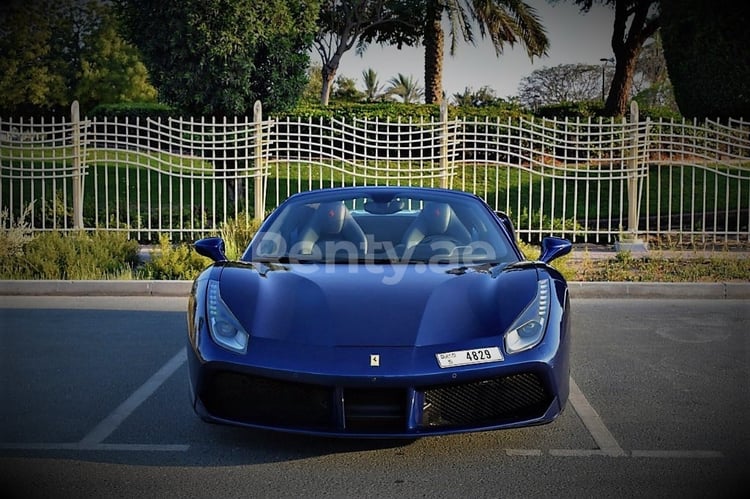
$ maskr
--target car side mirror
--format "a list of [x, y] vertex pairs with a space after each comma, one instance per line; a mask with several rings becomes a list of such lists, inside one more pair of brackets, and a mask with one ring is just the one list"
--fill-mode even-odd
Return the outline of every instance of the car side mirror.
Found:
[[572, 243], [565, 239], [554, 237], [546, 237], [542, 240], [541, 247], [541, 252], [539, 258], [539, 260], [547, 264], [558, 258], [568, 254], [572, 249]]
[[197, 253], [211, 259], [215, 262], [220, 262], [227, 261], [227, 258], [225, 254], [225, 244], [222, 238], [218, 237], [211, 237], [207, 238], [201, 239], [194, 243], [194, 247]]

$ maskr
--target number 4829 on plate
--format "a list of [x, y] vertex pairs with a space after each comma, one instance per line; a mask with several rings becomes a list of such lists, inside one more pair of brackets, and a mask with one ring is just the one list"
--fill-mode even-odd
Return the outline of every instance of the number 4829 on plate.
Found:
[[504, 361], [504, 358], [498, 347], [487, 347], [481, 348], [441, 353], [435, 354], [440, 368], [447, 368], [475, 364]]

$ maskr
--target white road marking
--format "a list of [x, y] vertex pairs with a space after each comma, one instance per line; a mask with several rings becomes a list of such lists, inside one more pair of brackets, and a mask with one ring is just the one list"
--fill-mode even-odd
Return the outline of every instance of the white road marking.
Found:
[[539, 449], [505, 449], [506, 455], [511, 457], [516, 456], [541, 456], [543, 452]]
[[602, 456], [609, 456], [608, 452], [598, 449], [550, 449], [549, 452], [550, 456], [559, 457], [579, 457]]
[[79, 443], [83, 446], [88, 446], [101, 444], [107, 438], [120, 426], [125, 419], [129, 416], [149, 397], [187, 360], [186, 350], [183, 346], [174, 356], [118, 407], [83, 438]]
[[657, 458], [723, 458], [724, 456], [721, 452], [717, 451], [703, 450], [633, 450], [631, 453], [632, 457]]
[[615, 457], [626, 456], [625, 452], [619, 445], [615, 438], [609, 431], [596, 411], [590, 404], [571, 376], [569, 379], [570, 386], [569, 401], [601, 451], [608, 456]]

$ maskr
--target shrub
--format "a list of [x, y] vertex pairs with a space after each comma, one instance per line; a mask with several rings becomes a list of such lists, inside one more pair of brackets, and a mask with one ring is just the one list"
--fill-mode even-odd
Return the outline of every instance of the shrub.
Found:
[[211, 263], [210, 259], [202, 256], [195, 252], [191, 245], [184, 243], [173, 245], [168, 235], [161, 235], [158, 249], [152, 252], [150, 260], [139, 270], [139, 274], [145, 279], [168, 280], [191, 280], [195, 278]]
[[[132, 278], [132, 272], [138, 261], [138, 245], [136, 241], [128, 240], [125, 234], [101, 231], [92, 233], [80, 232], [67, 234], [56, 231], [43, 233], [25, 240], [19, 249], [11, 253], [3, 253], [0, 257], [0, 277], [7, 279], [61, 279], [65, 280], [128, 279]], [[0, 240], [6, 239], [5, 234]]]
[[[554, 261], [551, 266], [558, 270], [565, 278], [567, 280], [571, 280], [576, 276], [576, 272], [571, 263], [571, 255], [569, 254], [559, 258]], [[532, 245], [519, 240], [517, 243], [523, 254], [528, 260], [536, 260], [539, 258], [541, 249], [537, 246]]]
[[248, 217], [245, 213], [240, 213], [236, 219], [230, 219], [220, 224], [220, 232], [225, 244], [226, 255], [229, 260], [235, 260], [239, 259], [252, 238], [259, 228], [260, 220], [255, 219]]

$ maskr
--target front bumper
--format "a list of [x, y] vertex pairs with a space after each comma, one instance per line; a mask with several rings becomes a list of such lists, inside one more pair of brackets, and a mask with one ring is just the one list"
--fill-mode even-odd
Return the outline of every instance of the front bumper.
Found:
[[[536, 348], [534, 352], [520, 354], [518, 360], [451, 369], [427, 368], [415, 359], [426, 358], [434, 363], [434, 356], [415, 349], [397, 349], [385, 358], [402, 358], [395, 364], [403, 367], [352, 373], [344, 362], [320, 361], [321, 355], [312, 354], [304, 357], [318, 366], [307, 365], [305, 369], [291, 370], [284, 367], [304, 364], [301, 358], [278, 358], [279, 353], [256, 344], [254, 353], [258, 358], [275, 359], [274, 366], [232, 362], [223, 351], [211, 343], [201, 351], [189, 349], [190, 377], [194, 409], [204, 420], [220, 423], [318, 435], [361, 437], [414, 437], [518, 427], [550, 423], [563, 411], [568, 392], [568, 363], [565, 349]], [[367, 349], [347, 349], [347, 358], [364, 356]], [[321, 365], [336, 366], [327, 372], [321, 372]], [[546, 358], [538, 358], [545, 352], [549, 354]]]
[[537, 373], [524, 373], [452, 385], [417, 387], [349, 387], [337, 385], [315, 385], [223, 371], [214, 371], [206, 375], [194, 401], [195, 411], [206, 420], [228, 424], [312, 434], [359, 437], [414, 437], [525, 426], [552, 422], [563, 409], [559, 399]]

